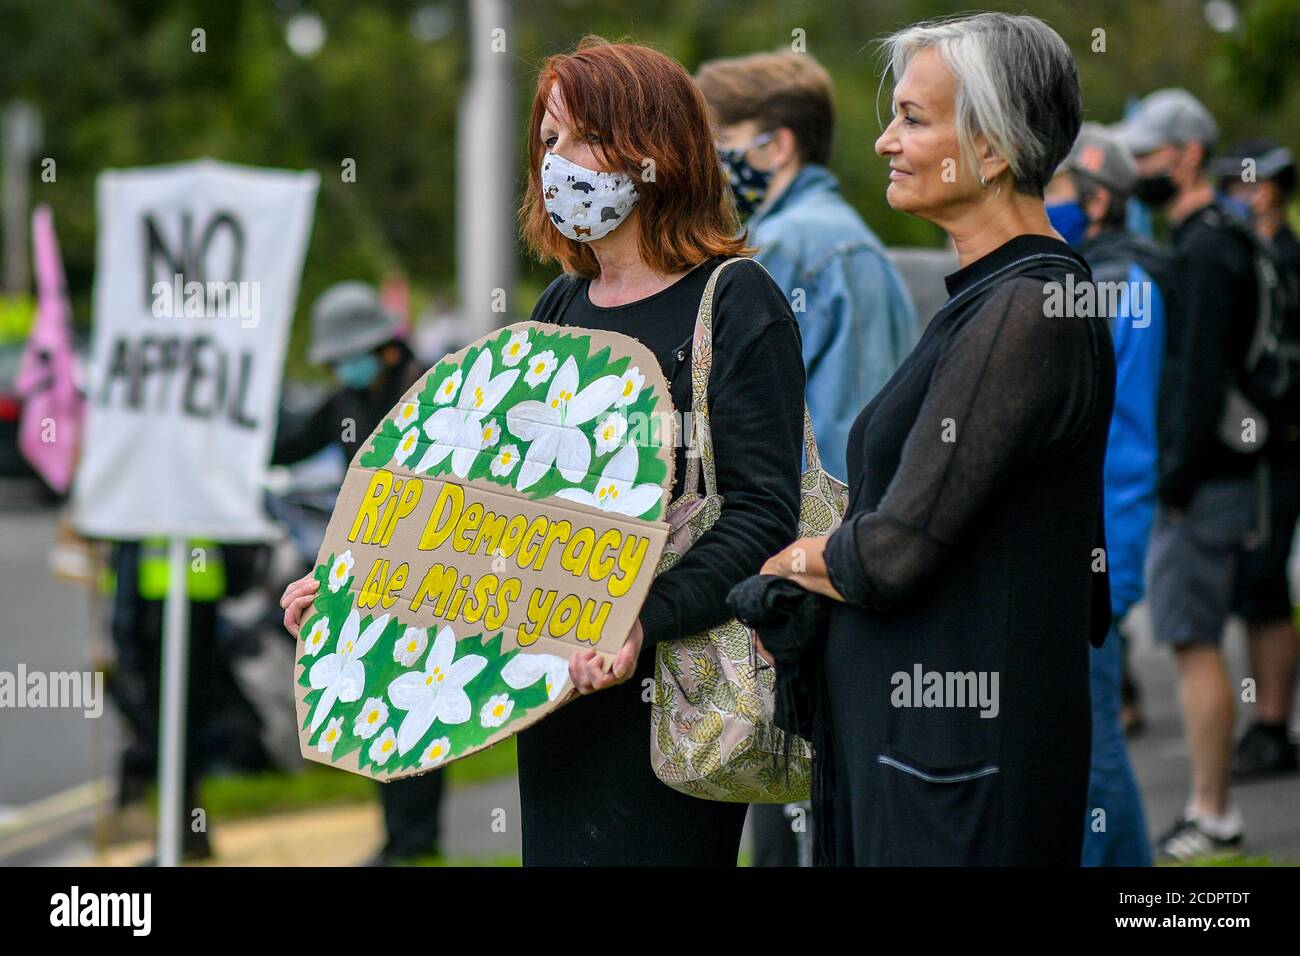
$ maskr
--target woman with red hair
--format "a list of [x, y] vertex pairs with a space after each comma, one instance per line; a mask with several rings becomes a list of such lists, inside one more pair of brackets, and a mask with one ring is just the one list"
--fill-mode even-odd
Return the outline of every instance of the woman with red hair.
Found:
[[[587, 37], [570, 53], [550, 57], [541, 70], [528, 128], [529, 178], [520, 214], [524, 241], [539, 260], [558, 262], [565, 271], [544, 292], [531, 317], [536, 321], [614, 331], [637, 338], [656, 355], [679, 413], [691, 411], [691, 342], [702, 292], [718, 264], [739, 256], [718, 278], [713, 307], [713, 358], [707, 391], [719, 491], [726, 502], [716, 523], [672, 569], [656, 577], [631, 636], [607, 673], [593, 650], [572, 657], [569, 674], [582, 696], [518, 736], [524, 865], [735, 865], [746, 806], [691, 798], [660, 783], [650, 766], [650, 696], [655, 644], [697, 634], [730, 618], [725, 599], [731, 586], [758, 570], [766, 557], [793, 539], [797, 530], [804, 382], [799, 330], [783, 294], [738, 236], [735, 212], [704, 102], [690, 76], [678, 63], [650, 48]], [[683, 493], [688, 436], [682, 436], [676, 451], [674, 499]]]

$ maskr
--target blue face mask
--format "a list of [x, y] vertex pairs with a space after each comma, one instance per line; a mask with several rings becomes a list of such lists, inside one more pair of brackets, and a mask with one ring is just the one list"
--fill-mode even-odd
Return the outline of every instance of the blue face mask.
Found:
[[1083, 239], [1089, 223], [1088, 217], [1078, 202], [1046, 203], [1046, 211], [1052, 226], [1070, 246], [1077, 246]]
[[363, 389], [369, 387], [378, 375], [380, 368], [380, 361], [375, 353], [371, 352], [362, 355], [342, 360], [334, 364], [335, 375], [345, 386], [355, 389]]

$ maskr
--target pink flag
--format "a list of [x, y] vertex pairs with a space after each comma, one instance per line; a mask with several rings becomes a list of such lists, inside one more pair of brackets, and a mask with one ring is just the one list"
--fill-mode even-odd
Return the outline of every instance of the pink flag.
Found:
[[18, 439], [19, 449], [50, 487], [63, 494], [71, 482], [82, 431], [84, 408], [76, 383], [71, 334], [71, 314], [62, 262], [49, 206], [42, 204], [33, 212], [33, 240], [38, 306], [35, 322], [27, 343], [15, 388], [24, 401]]

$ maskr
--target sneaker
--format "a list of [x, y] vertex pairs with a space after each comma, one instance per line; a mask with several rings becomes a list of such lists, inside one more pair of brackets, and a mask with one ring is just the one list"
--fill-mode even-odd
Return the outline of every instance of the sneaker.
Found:
[[1235, 780], [1256, 780], [1295, 772], [1299, 769], [1296, 745], [1289, 740], [1285, 725], [1269, 725], [1253, 723], [1238, 743], [1232, 756], [1230, 767], [1231, 777]]
[[1239, 852], [1244, 838], [1239, 827], [1230, 837], [1218, 836], [1208, 831], [1199, 819], [1193, 819], [1183, 816], [1158, 840], [1158, 856], [1162, 861], [1191, 862]]

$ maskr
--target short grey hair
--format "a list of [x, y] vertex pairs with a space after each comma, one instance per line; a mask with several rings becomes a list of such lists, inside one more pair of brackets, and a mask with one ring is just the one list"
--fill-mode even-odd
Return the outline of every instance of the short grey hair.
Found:
[[897, 83], [917, 53], [934, 47], [957, 81], [956, 112], [959, 149], [969, 169], [979, 169], [973, 138], [981, 134], [1010, 167], [1017, 191], [1039, 196], [1069, 152], [1081, 125], [1082, 107], [1077, 64], [1068, 46], [1052, 28], [1036, 17], [991, 12], [923, 22], [899, 31], [881, 40], [881, 51]]

